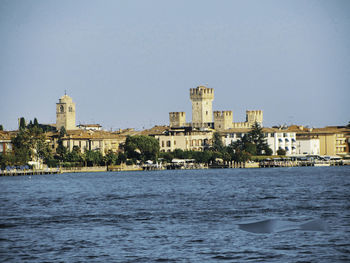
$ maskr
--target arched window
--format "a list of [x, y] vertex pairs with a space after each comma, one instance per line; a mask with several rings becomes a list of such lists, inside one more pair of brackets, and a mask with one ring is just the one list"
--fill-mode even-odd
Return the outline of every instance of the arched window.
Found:
[[72, 112], [73, 110], [72, 106], [69, 107], [69, 112]]
[[60, 107], [60, 112], [64, 112], [64, 108], [62, 104]]

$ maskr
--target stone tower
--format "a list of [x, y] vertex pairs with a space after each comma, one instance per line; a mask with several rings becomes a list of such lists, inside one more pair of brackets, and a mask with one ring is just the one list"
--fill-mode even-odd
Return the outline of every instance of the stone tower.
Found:
[[262, 110], [247, 110], [246, 113], [246, 122], [250, 124], [251, 125], [255, 123], [256, 122], [260, 124], [260, 126], [262, 126], [263, 118], [263, 114]]
[[192, 102], [192, 126], [195, 127], [207, 127], [212, 126], [213, 120], [212, 102], [214, 98], [214, 89], [212, 88], [208, 88], [204, 86], [199, 86], [196, 88], [191, 88], [190, 91], [190, 98]]
[[170, 112], [169, 115], [170, 127], [184, 127], [186, 124], [186, 116], [185, 112]]
[[72, 100], [72, 98], [66, 95], [65, 95], [60, 98], [58, 103], [56, 103], [56, 130], [60, 130], [62, 126], [67, 130], [72, 130], [76, 129], [75, 120], [75, 104]]
[[219, 131], [229, 129], [233, 127], [233, 115], [232, 111], [214, 111], [214, 125], [215, 129]]

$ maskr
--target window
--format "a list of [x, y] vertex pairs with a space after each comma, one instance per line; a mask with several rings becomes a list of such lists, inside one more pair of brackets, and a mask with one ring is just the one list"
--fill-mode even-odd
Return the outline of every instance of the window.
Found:
[[164, 147], [164, 141], [162, 141], [162, 147]]
[[64, 112], [64, 108], [63, 105], [61, 105], [59, 110], [60, 112]]
[[69, 107], [69, 112], [72, 112], [73, 110], [72, 106]]
[[176, 145], [176, 140], [174, 140], [174, 145]]
[[171, 141], [167, 141], [167, 147], [171, 147]]
[[208, 115], [208, 111], [206, 111], [206, 115]]

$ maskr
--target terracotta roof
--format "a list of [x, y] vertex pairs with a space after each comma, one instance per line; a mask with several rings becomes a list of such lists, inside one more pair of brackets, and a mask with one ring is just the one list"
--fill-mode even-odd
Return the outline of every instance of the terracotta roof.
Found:
[[64, 138], [66, 139], [70, 138], [75, 139], [121, 139], [126, 136], [124, 136], [116, 132], [100, 131], [96, 131], [88, 130], [90, 131], [82, 130], [69, 130]]
[[146, 130], [141, 131], [140, 130], [139, 135], [157, 135], [162, 134], [166, 131], [170, 129], [169, 126], [154, 126], [153, 128]]
[[0, 140], [11, 140], [12, 137], [16, 136], [17, 132], [18, 131], [0, 131]]

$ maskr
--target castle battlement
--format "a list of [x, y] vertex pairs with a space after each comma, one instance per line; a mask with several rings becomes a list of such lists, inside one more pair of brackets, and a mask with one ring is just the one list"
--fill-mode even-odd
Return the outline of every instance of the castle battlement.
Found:
[[169, 112], [169, 117], [174, 117], [172, 118], [181, 117], [185, 116], [185, 112]]
[[263, 120], [263, 111], [261, 110], [247, 110], [246, 113], [246, 121], [249, 123], [253, 123], [257, 122], [261, 124], [262, 124]]
[[208, 88], [204, 86], [199, 86], [196, 88], [191, 88], [190, 91], [190, 99], [193, 100], [209, 99], [212, 100], [214, 99], [214, 89], [212, 88]]
[[217, 117], [217, 118], [220, 117], [232, 117], [233, 115], [232, 111], [214, 111], [214, 118]]

